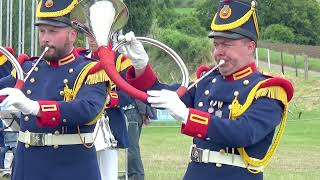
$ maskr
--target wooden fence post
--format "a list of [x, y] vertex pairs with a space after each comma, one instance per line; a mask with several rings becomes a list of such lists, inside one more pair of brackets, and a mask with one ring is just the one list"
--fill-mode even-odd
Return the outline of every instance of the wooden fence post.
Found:
[[295, 68], [296, 77], [298, 77], [298, 68], [296, 56], [296, 52], [294, 52], [294, 56]]
[[308, 78], [308, 59], [307, 55], [303, 56], [305, 57], [304, 60], [304, 66], [305, 80], [309, 79]]
[[267, 54], [268, 64], [269, 72], [271, 70], [270, 57], [270, 51], [271, 50], [267, 49]]
[[256, 48], [256, 64], [257, 68], [259, 65], [259, 61], [258, 48]]
[[281, 51], [281, 63], [282, 73], [284, 76], [284, 68], [283, 55], [283, 51]]

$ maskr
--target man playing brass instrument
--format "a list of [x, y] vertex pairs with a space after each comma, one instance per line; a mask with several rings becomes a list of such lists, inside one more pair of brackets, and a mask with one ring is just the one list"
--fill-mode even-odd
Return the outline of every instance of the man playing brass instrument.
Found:
[[[107, 90], [107, 86], [110, 82], [104, 71], [100, 71], [93, 74], [88, 73], [91, 67], [93, 67], [96, 63], [83, 56], [79, 55], [75, 50], [74, 43], [77, 37], [77, 31], [71, 27], [70, 13], [78, 1], [76, 0], [54, 1], [50, 0], [40, 0], [36, 12], [37, 20], [35, 25], [39, 27], [39, 42], [42, 50], [48, 47], [49, 49], [45, 54], [43, 60], [39, 63], [26, 81], [23, 89], [9, 88], [13, 86], [15, 82], [15, 73], [0, 80], [0, 95], [8, 96], [0, 105], [4, 107], [11, 105], [22, 112], [20, 123], [20, 128], [12, 178], [14, 180], [69, 180], [73, 179], [82, 180], [101, 180], [97, 160], [96, 151], [93, 145], [94, 138], [92, 133], [94, 129], [96, 120], [102, 116], [106, 104]], [[19, 60], [25, 60], [22, 66], [23, 72], [28, 72], [32, 68], [34, 60], [38, 57], [29, 58], [25, 55], [20, 55]], [[112, 53], [110, 53], [110, 58], [114, 58]]]
[[[236, 179], [255, 180], [263, 179], [263, 170], [269, 162], [277, 147], [284, 129], [287, 113], [288, 103], [293, 95], [293, 88], [291, 83], [285, 79], [265, 75], [258, 71], [255, 64], [254, 53], [256, 48], [259, 31], [256, 10], [256, 2], [252, 0], [221, 0], [219, 8], [213, 20], [209, 36], [213, 41], [214, 47], [213, 51], [214, 61], [218, 63], [223, 62], [219, 69], [204, 77], [196, 86], [192, 88], [180, 99], [176, 92], [170, 91], [176, 88], [163, 84], [158, 81], [151, 67], [148, 63], [148, 59], [141, 43], [136, 40], [133, 33], [126, 34], [124, 38], [131, 43], [126, 44], [127, 56], [133, 60], [133, 67], [127, 71], [127, 80], [134, 86], [142, 90], [148, 90], [148, 101], [154, 107], [167, 109], [173, 117], [182, 123], [181, 132], [186, 135], [193, 137], [193, 144], [190, 148], [190, 162], [183, 179], [188, 180], [210, 180], [215, 179], [232, 180]], [[197, 71], [198, 78], [211, 69], [206, 66], [201, 66]], [[275, 129], [279, 124], [279, 131], [273, 140]]]

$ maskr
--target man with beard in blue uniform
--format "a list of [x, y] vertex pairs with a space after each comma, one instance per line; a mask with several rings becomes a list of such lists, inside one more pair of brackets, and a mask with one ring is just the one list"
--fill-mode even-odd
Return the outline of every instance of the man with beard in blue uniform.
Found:
[[[104, 71], [100, 71], [90, 74], [89, 71], [96, 63], [83, 56], [79, 55], [74, 47], [74, 43], [77, 37], [77, 31], [71, 27], [71, 22], [70, 13], [78, 1], [74, 0], [57, 1], [51, 0], [43, 0], [38, 3], [36, 12], [37, 20], [35, 24], [39, 29], [39, 43], [42, 50], [48, 47], [49, 49], [26, 81], [24, 86], [21, 90], [14, 88], [7, 88], [15, 85], [15, 72], [8, 76], [0, 80], [0, 95], [8, 96], [0, 105], [6, 107], [11, 105], [22, 112], [20, 123], [20, 130], [18, 138], [18, 144], [16, 152], [12, 178], [14, 180], [55, 180], [59, 179], [64, 180], [74, 179], [81, 180], [101, 180], [96, 155], [96, 151], [93, 145], [94, 138], [92, 133], [96, 122], [102, 115], [107, 102], [107, 87], [110, 81]], [[22, 68], [24, 72], [28, 72], [32, 68], [37, 57], [29, 58], [25, 55], [20, 55], [18, 59], [22, 62]], [[114, 59], [114, 54], [110, 52], [110, 58]]]
[[[254, 57], [259, 31], [256, 10], [257, 2], [250, 0], [220, 0], [220, 4], [217, 12], [213, 19], [209, 36], [213, 41], [214, 46], [213, 53], [215, 63], [225, 62], [217, 70], [204, 77], [197, 85], [191, 89], [180, 99], [175, 91], [176, 87], [163, 84], [158, 81], [150, 65], [147, 64], [148, 58], [141, 43], [136, 40], [133, 33], [126, 34], [125, 39], [130, 42], [126, 46], [129, 58], [140, 61], [132, 61], [133, 67], [127, 71], [127, 80], [136, 87], [142, 90], [148, 90], [148, 101], [154, 107], [167, 109], [174, 118], [182, 122], [181, 133], [193, 137], [193, 144], [190, 148], [190, 162], [183, 179], [188, 180], [210, 180], [215, 179], [232, 180], [236, 179], [255, 180], [263, 180], [263, 171], [274, 154], [284, 130], [288, 109], [288, 104], [293, 95], [293, 85], [287, 80], [282, 78], [267, 76], [257, 70]], [[197, 72], [198, 78], [212, 68], [202, 65]], [[274, 138], [276, 127], [280, 127]]]

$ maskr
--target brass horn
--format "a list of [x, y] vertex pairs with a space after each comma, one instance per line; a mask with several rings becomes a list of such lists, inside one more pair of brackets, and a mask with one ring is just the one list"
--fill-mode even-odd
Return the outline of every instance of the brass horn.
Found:
[[[98, 46], [108, 45], [111, 38], [113, 34], [122, 29], [128, 20], [128, 9], [124, 3], [119, 0], [81, 0], [76, 6], [71, 15], [73, 27], [79, 31], [96, 40]], [[102, 67], [114, 83], [122, 90], [131, 96], [146, 102], [148, 97], [146, 93], [136, 89], [121, 78], [115, 67], [115, 63], [114, 60], [100, 59], [100, 67]], [[156, 40], [150, 38], [144, 37], [136, 37], [140, 42], [150, 44], [162, 50], [171, 56], [175, 61], [178, 65], [182, 73], [182, 81], [181, 85], [176, 92], [181, 98], [187, 91], [189, 80], [189, 74], [187, 69], [182, 59], [176, 52], [166, 45]], [[116, 51], [122, 46], [126, 44], [125, 40], [122, 40], [113, 47], [113, 50]]]
[[[16, 74], [17, 81], [16, 79], [15, 89], [16, 88], [22, 89], [22, 88], [24, 85], [24, 76], [23, 71], [17, 59], [5, 48], [1, 46], [0, 47], [0, 51], [3, 55], [7, 57], [8, 61], [12, 64], [13, 68], [15, 68], [17, 76]], [[7, 96], [0, 96], [0, 101], [2, 102], [6, 97]]]

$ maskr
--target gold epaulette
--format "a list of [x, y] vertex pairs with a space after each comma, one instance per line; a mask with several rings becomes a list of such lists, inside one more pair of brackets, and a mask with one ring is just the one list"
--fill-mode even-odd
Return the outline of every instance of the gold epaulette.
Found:
[[287, 94], [285, 90], [281, 87], [277, 86], [270, 86], [272, 87], [267, 87], [258, 89], [258, 90], [255, 94], [255, 99], [259, 98], [260, 97], [267, 97], [273, 99], [279, 100], [280, 101], [284, 104], [286, 104], [288, 100], [287, 99]]
[[1, 55], [0, 58], [0, 65], [2, 65], [6, 63], [8, 58], [4, 55]]
[[96, 73], [88, 75], [86, 79], [85, 85], [86, 84], [90, 84], [88, 85], [96, 84], [102, 82], [104, 82], [111, 81], [109, 77], [105, 72], [104, 70], [100, 70], [96, 72]]

